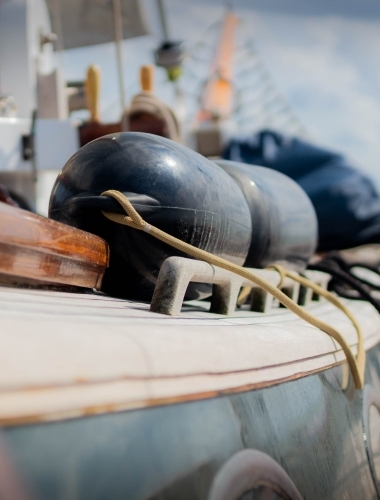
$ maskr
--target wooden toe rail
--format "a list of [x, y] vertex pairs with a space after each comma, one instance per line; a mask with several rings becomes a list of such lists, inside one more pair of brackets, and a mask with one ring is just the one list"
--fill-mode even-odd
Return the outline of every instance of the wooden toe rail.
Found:
[[0, 202], [0, 281], [9, 284], [47, 284], [70, 285], [91, 288], [100, 288], [105, 269], [108, 265], [109, 251], [107, 243], [97, 236]]

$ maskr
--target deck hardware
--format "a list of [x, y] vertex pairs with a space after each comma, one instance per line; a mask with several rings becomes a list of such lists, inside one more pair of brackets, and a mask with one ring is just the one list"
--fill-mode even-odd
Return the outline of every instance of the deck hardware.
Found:
[[[254, 311], [268, 313], [273, 306], [274, 300], [272, 296], [253, 283], [233, 273], [202, 261], [180, 257], [170, 257], [164, 261], [161, 267], [152, 300], [150, 310], [158, 313], [175, 316], [179, 315], [187, 288], [190, 282], [207, 283], [213, 284], [213, 290], [211, 301], [210, 312], [218, 314], [230, 315], [235, 311], [238, 295], [242, 286], [252, 287], [252, 296], [250, 309]], [[299, 300], [300, 285], [287, 277], [281, 288], [284, 292], [295, 301]], [[254, 272], [275, 286], [279, 283], [279, 275], [275, 270], [263, 269], [255, 269]], [[326, 274], [314, 271], [307, 271], [307, 277], [326, 289], [329, 278]], [[302, 305], [307, 305], [312, 299], [312, 293], [306, 293], [302, 300]]]

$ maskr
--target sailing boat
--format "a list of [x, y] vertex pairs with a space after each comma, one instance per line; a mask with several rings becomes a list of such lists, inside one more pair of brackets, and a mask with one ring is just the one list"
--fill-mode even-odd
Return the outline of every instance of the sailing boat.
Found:
[[[0, 268], [3, 284], [0, 288], [0, 495], [5, 498], [56, 498], [207, 499], [211, 500], [261, 498], [305, 499], [376, 498], [379, 494], [379, 364], [380, 318], [368, 302], [341, 300], [362, 327], [363, 343], [359, 341], [355, 326], [332, 305], [271, 268], [253, 271], [275, 289], [279, 286], [301, 310], [324, 320], [343, 335], [347, 348], [322, 331], [301, 320], [277, 303], [263, 288], [215, 265], [177, 255], [166, 258], [167, 245], [154, 245], [146, 231], [137, 236], [137, 229], [123, 228], [105, 218], [100, 211], [126, 218], [117, 201], [95, 187], [102, 178], [112, 187], [109, 166], [117, 179], [125, 162], [108, 164], [109, 148], [119, 151], [128, 140], [138, 146], [137, 160], [154, 149], [157, 163], [130, 163], [136, 192], [119, 185], [131, 204], [149, 224], [164, 222], [207, 249], [214, 245], [214, 254], [241, 263], [258, 248], [251, 239], [252, 223], [249, 200], [237, 181], [248, 174], [235, 170], [235, 178], [211, 162], [164, 138], [133, 133], [110, 135], [84, 146], [63, 169], [52, 197], [51, 214], [66, 219], [64, 224], [0, 203]], [[103, 293], [107, 266], [114, 265], [115, 246], [125, 235], [136, 237], [136, 249], [125, 258], [147, 276], [149, 270], [155, 281], [150, 302]], [[280, 226], [274, 235], [282, 241], [276, 248], [304, 249], [309, 257], [315, 245], [311, 207], [300, 210], [295, 197], [277, 190], [285, 198], [278, 206], [267, 194], [260, 199], [281, 219], [290, 207], [284, 201], [294, 202], [301, 218], [306, 212], [311, 217], [303, 232], [294, 221]], [[168, 178], [159, 175], [166, 169], [173, 174], [165, 189], [177, 189], [174, 207], [148, 193], [138, 192], [136, 186], [143, 180], [153, 188]], [[204, 183], [194, 189], [176, 175], [187, 157], [186, 171], [199, 171]], [[367, 360], [364, 380], [354, 379], [345, 359], [362, 359], [365, 350]], [[112, 283], [133, 294], [145, 281], [120, 280], [115, 266]], [[309, 279], [323, 291], [327, 286], [328, 274], [305, 271]], [[220, 203], [220, 212], [209, 208], [207, 212], [186, 204], [197, 197], [200, 203]], [[235, 307], [242, 286], [251, 289], [251, 302]], [[96, 234], [100, 221], [115, 236], [107, 242]], [[68, 225], [69, 220], [93, 224], [91, 233]], [[183, 300], [190, 286], [204, 294], [188, 302]], [[146, 253], [163, 258], [156, 267], [148, 268]], [[231, 236], [225, 240], [214, 239], [213, 226]], [[218, 180], [229, 187], [220, 194]], [[252, 182], [249, 189], [262, 189], [259, 182]], [[191, 233], [192, 224], [205, 230]], [[75, 188], [79, 191], [66, 198], [67, 192]], [[103, 175], [93, 176], [97, 168]], [[287, 241], [290, 233], [298, 236]], [[296, 189], [288, 179], [288, 188]], [[268, 232], [269, 224], [260, 227]]]

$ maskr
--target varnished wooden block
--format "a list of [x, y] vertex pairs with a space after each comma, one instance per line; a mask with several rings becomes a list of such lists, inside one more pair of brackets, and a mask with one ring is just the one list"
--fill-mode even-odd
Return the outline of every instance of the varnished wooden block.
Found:
[[120, 122], [102, 124], [97, 122], [87, 122], [82, 125], [79, 129], [80, 146], [81, 147], [94, 140], [105, 135], [116, 133], [120, 133], [122, 130], [122, 126]]
[[99, 289], [109, 260], [109, 249], [107, 243], [97, 236], [0, 202], [0, 281], [16, 285], [25, 284], [54, 284], [69, 285]]

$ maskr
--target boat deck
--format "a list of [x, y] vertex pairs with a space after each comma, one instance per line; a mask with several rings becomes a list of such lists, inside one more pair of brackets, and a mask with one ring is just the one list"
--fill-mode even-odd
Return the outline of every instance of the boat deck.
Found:
[[[0, 421], [3, 425], [59, 419], [213, 397], [221, 394], [249, 390], [290, 380], [328, 368], [345, 360], [341, 348], [332, 338], [282, 308], [272, 309], [270, 313], [257, 313], [242, 309], [227, 317], [206, 311], [210, 304], [202, 300], [185, 303], [178, 318], [150, 312], [147, 304], [111, 298], [99, 293], [68, 293], [45, 290], [0, 287]], [[357, 334], [349, 320], [327, 301], [309, 303], [307, 310], [337, 328], [356, 352]], [[361, 324], [365, 338], [366, 351], [380, 341], [380, 317], [371, 305], [365, 302], [344, 300]]]

